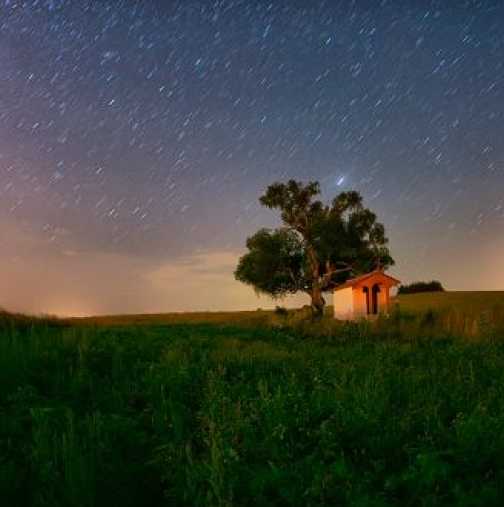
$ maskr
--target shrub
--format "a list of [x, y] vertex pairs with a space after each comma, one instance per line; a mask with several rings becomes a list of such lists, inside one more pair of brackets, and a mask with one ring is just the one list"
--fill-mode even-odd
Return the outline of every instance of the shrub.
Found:
[[276, 307], [274, 313], [279, 316], [286, 316], [288, 315], [288, 311], [285, 307], [277, 306]]

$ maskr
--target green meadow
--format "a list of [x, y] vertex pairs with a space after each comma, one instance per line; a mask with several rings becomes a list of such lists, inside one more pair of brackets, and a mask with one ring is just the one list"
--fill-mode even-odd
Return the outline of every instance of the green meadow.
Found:
[[5, 507], [42, 506], [324, 506], [501, 506], [504, 501], [504, 293], [447, 293], [400, 296], [390, 318], [367, 323], [310, 322], [303, 311], [129, 316], [69, 320], [39, 319], [3, 314], [0, 318], [0, 499]]
[[426, 311], [430, 309], [448, 311], [465, 315], [469, 317], [476, 317], [486, 312], [504, 310], [504, 292], [500, 291], [472, 291], [468, 292], [460, 291], [455, 291], [451, 292], [442, 292], [422, 293], [399, 296], [395, 298], [395, 304], [399, 306], [407, 312], [419, 312]]

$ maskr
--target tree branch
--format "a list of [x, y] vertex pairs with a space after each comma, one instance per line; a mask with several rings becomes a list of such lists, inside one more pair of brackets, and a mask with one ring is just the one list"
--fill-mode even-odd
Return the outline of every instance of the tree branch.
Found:
[[326, 271], [321, 278], [321, 286], [323, 290], [324, 290], [330, 287], [331, 281], [333, 276], [342, 273], [349, 272], [353, 270], [353, 265], [349, 264], [342, 261], [337, 263], [344, 264], [348, 267], [342, 268], [336, 268], [331, 265], [330, 261], [326, 261]]

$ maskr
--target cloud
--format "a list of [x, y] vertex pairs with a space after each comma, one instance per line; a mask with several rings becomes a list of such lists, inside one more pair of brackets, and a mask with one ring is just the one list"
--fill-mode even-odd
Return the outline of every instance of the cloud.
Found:
[[[152, 285], [169, 304], [172, 311], [184, 311], [188, 309], [200, 311], [254, 310], [259, 307], [270, 308], [279, 303], [266, 296], [257, 296], [253, 290], [234, 279], [234, 271], [241, 252], [233, 250], [219, 250], [200, 253], [165, 263], [145, 276]], [[281, 303], [290, 306], [297, 306], [306, 302], [299, 298], [288, 298]]]
[[[233, 274], [240, 252], [233, 250], [210, 250], [170, 259], [148, 258], [132, 255], [70, 248], [50, 241], [42, 233], [10, 224], [0, 224], [3, 234], [0, 268], [0, 306], [10, 310], [38, 314], [42, 313], [69, 316], [127, 313], [151, 313], [181, 311], [204, 311], [239, 310], [274, 307], [277, 303], [266, 297], [258, 297], [251, 288], [236, 281]], [[295, 305], [306, 302], [298, 298], [292, 298], [280, 304]]]

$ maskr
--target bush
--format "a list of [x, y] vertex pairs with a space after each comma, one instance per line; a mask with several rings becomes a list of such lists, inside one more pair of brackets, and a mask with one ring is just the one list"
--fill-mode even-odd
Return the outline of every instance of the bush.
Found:
[[279, 316], [286, 316], [288, 315], [288, 311], [285, 307], [277, 306], [275, 307], [274, 313]]
[[399, 287], [398, 294], [410, 294], [426, 292], [445, 292], [441, 282], [433, 280], [429, 282], [415, 282], [408, 285], [402, 285]]

